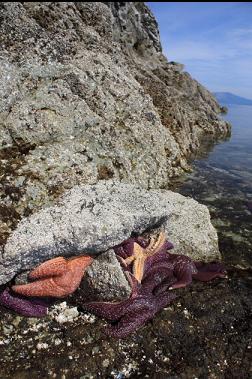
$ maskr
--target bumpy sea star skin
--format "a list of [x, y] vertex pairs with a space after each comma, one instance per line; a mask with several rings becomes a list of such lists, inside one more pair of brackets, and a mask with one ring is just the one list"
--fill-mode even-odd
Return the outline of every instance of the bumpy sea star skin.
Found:
[[[222, 264], [218, 263], [203, 264], [202, 262], [193, 262], [188, 256], [165, 253], [165, 248], [160, 250], [156, 256], [152, 256], [152, 265], [149, 265], [149, 269], [144, 272], [141, 284], [132, 276], [129, 281], [131, 283], [132, 293], [130, 298], [120, 303], [89, 303], [84, 305], [84, 309], [88, 310], [110, 321], [118, 321], [113, 325], [109, 325], [105, 331], [108, 336], [119, 338], [124, 338], [135, 331], [149, 320], [153, 318], [156, 314], [173, 301], [177, 297], [174, 293], [167, 290], [185, 287], [192, 282], [192, 278], [201, 281], [208, 281], [218, 277], [225, 277], [226, 273]], [[130, 273], [127, 273], [128, 278]]]
[[[152, 272], [165, 269], [167, 272], [167, 276], [173, 275], [177, 278], [177, 282], [170, 286], [170, 290], [178, 288], [182, 288], [188, 285], [192, 282], [192, 279], [203, 281], [208, 281], [218, 277], [225, 277], [226, 273], [222, 264], [220, 263], [203, 264], [202, 262], [193, 262], [188, 256], [168, 253], [168, 250], [174, 247], [170, 242], [165, 240], [164, 235], [161, 233], [158, 238], [156, 244], [157, 248], [153, 247], [152, 254], [145, 254], [144, 251], [148, 251], [148, 246], [143, 249], [142, 247], [144, 242], [141, 240], [141, 246], [137, 244], [140, 242], [136, 239], [131, 238], [127, 241], [125, 241], [115, 249], [116, 254], [120, 256], [119, 260], [125, 270], [130, 270], [130, 265], [126, 263], [136, 262], [137, 271], [133, 266], [132, 272], [139, 282], [146, 276]], [[135, 273], [140, 274], [140, 276]]]
[[216, 263], [208, 263], [206, 264], [202, 262], [194, 262], [197, 269], [197, 273], [193, 275], [193, 279], [195, 279], [201, 281], [209, 281], [213, 279], [218, 277], [223, 278], [227, 277], [227, 274], [223, 264], [215, 262]]
[[167, 276], [174, 275], [177, 279], [176, 283], [175, 283], [169, 287], [169, 290], [186, 287], [191, 283], [193, 279], [201, 281], [209, 281], [213, 279], [218, 277], [222, 278], [226, 277], [226, 272], [223, 265], [220, 263], [212, 263], [206, 264], [202, 262], [195, 262], [191, 260], [188, 256], [168, 253], [163, 251], [161, 251], [154, 256], [149, 259], [146, 263], [146, 269], [143, 277], [151, 276], [153, 272], [161, 270], [167, 270]]
[[156, 239], [152, 237], [148, 243], [142, 237], [131, 238], [125, 241], [121, 244], [115, 247], [114, 249], [117, 255], [121, 258], [120, 260], [122, 264], [126, 269], [130, 267], [131, 264], [133, 264], [132, 270], [135, 277], [140, 284], [143, 277], [146, 263], [147, 260], [162, 251], [166, 251], [174, 246], [169, 242], [165, 240], [165, 235], [162, 231]]
[[46, 297], [53, 297], [60, 298], [65, 297], [73, 293], [79, 286], [86, 269], [92, 262], [93, 258], [89, 256], [81, 256], [79, 257], [74, 257], [68, 260], [62, 257], [58, 257], [43, 263], [36, 268], [29, 274], [29, 278], [39, 280], [23, 285], [15, 285], [11, 288], [17, 293], [25, 296]]
[[176, 295], [172, 293], [163, 293], [156, 296], [148, 296], [138, 297], [132, 300], [132, 303], [128, 307], [127, 313], [123, 315], [122, 319], [115, 325], [109, 325], [106, 330], [106, 334], [112, 337], [120, 338], [124, 338], [135, 331], [137, 329], [142, 326], [148, 321], [152, 319], [156, 314], [173, 301], [176, 297]]
[[[162, 238], [158, 244], [158, 248], [152, 250], [153, 254], [146, 254], [143, 260], [143, 250], [147, 251], [148, 247], [144, 240], [137, 241], [137, 238], [132, 238], [115, 247], [115, 251], [129, 280], [132, 290], [130, 298], [118, 303], [106, 302], [93, 302], [82, 305], [83, 309], [108, 320], [116, 322], [107, 327], [105, 331], [109, 336], [120, 338], [126, 337], [153, 317], [159, 311], [176, 298], [175, 294], [168, 290], [185, 287], [191, 283], [193, 279], [204, 281], [208, 281], [218, 277], [224, 277], [226, 273], [222, 264], [218, 263], [203, 264], [202, 262], [194, 262], [188, 257], [184, 255], [171, 254], [167, 251], [172, 248], [172, 244]], [[129, 264], [134, 263], [139, 259], [138, 264], [142, 265], [141, 281], [139, 279], [139, 267], [137, 271]], [[133, 273], [130, 273], [130, 267]]]
[[22, 296], [14, 294], [9, 288], [6, 288], [0, 295], [0, 305], [4, 306], [4, 307], [12, 310], [24, 316], [33, 317], [42, 317], [47, 315], [47, 309], [48, 304], [47, 302], [42, 300], [43, 299], [27, 299], [22, 297]]
[[248, 209], [249, 209], [252, 214], [252, 201], [248, 201], [246, 204]]
[[[130, 282], [132, 290], [130, 298], [118, 303], [106, 302], [92, 302], [81, 305], [83, 309], [92, 313], [109, 321], [116, 321], [116, 324], [110, 325], [105, 329], [105, 333], [111, 337], [122, 338], [126, 337], [148, 321], [154, 317], [154, 315], [170, 303], [176, 298], [176, 294], [169, 292], [165, 292], [166, 287], [166, 283], [163, 289], [161, 284], [168, 274], [159, 272], [158, 274], [152, 277], [152, 281], [145, 281], [140, 285], [138, 281], [132, 276]], [[160, 290], [158, 294], [153, 294], [154, 290], [159, 284]], [[173, 282], [174, 278], [170, 280]]]

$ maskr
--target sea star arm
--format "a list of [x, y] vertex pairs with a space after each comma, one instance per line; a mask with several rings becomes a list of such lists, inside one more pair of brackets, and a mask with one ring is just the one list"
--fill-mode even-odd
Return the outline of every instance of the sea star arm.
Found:
[[78, 257], [74, 257], [68, 260], [67, 265], [67, 271], [62, 275], [54, 278], [54, 282], [56, 286], [62, 289], [62, 294], [56, 295], [54, 296], [58, 297], [62, 297], [67, 296], [73, 293], [78, 288], [80, 284], [86, 269], [92, 262], [93, 258], [89, 256], [82, 256]]
[[[160, 284], [165, 280], [169, 281], [170, 285], [174, 283], [174, 279], [172, 283], [169, 279], [170, 277], [174, 278], [173, 273], [170, 267], [165, 266], [162, 262], [159, 262], [159, 263], [153, 266], [151, 270], [148, 271], [147, 275], [144, 275], [144, 277], [142, 281], [142, 287], [140, 288], [140, 292], [145, 295], [152, 294], [157, 290], [158, 291], [161, 289]], [[166, 288], [168, 287], [167, 285]]]
[[[60, 298], [65, 297], [69, 295], [75, 291], [78, 287], [84, 274], [85, 270], [92, 262], [93, 258], [86, 256], [79, 257], [74, 257], [66, 261], [66, 269], [63, 273], [44, 279], [40, 279], [36, 281], [26, 284], [22, 285], [14, 285], [12, 288], [15, 292], [25, 296], [52, 297], [56, 297]], [[50, 266], [44, 265], [44, 267], [48, 267], [50, 273]], [[44, 275], [47, 276], [46, 271], [44, 271]], [[44, 263], [50, 263], [50, 261]], [[54, 261], [53, 266], [54, 268]]]
[[145, 322], [152, 318], [152, 312], [149, 312], [144, 306], [142, 309], [137, 311], [137, 313], [133, 311], [133, 312], [129, 313], [124, 317], [115, 325], [110, 325], [106, 327], [105, 332], [108, 336], [116, 338], [126, 338], [126, 337], [134, 332], [140, 327], [145, 324]]
[[176, 293], [172, 293], [168, 291], [168, 292], [161, 293], [154, 297], [155, 301], [155, 313], [156, 313], [164, 308], [173, 301], [177, 298], [177, 295], [174, 294]]
[[36, 279], [54, 276], [60, 275], [67, 271], [67, 260], [62, 257], [58, 257], [44, 262], [38, 266], [29, 273], [29, 278], [32, 279]]
[[46, 315], [47, 315], [47, 306], [46, 302], [41, 300], [35, 299], [26, 299], [12, 293], [11, 292], [9, 288], [6, 288], [0, 295], [0, 304], [7, 308], [12, 310], [22, 315], [30, 317], [42, 317]]
[[12, 290], [17, 293], [24, 296], [35, 297], [61, 297], [65, 296], [65, 292], [62, 288], [57, 286], [55, 283], [54, 278], [50, 278], [48, 279], [43, 279], [33, 282], [21, 285], [16, 285], [12, 286]]
[[158, 236], [157, 240], [154, 239], [156, 238], [151, 238], [149, 244], [145, 250], [146, 250], [146, 254], [150, 256], [156, 253], [161, 249], [165, 242], [165, 236], [164, 232], [161, 232]]
[[184, 270], [186, 271], [182, 272], [177, 276], [178, 280], [178, 281], [173, 284], [169, 287], [169, 290], [177, 289], [179, 288], [183, 288], [192, 283], [192, 273], [189, 271]]
[[127, 271], [125, 271], [126, 278], [127, 278], [129, 283], [131, 287], [131, 293], [129, 298], [135, 298], [138, 294], [140, 284], [139, 283], [135, 277], [131, 272]]
[[133, 274], [138, 281], [139, 282], [141, 282], [143, 276], [144, 270], [144, 264], [146, 257], [144, 253], [144, 250], [138, 243], [134, 242], [133, 245], [133, 250], [132, 255], [127, 257], [128, 258], [119, 258], [121, 263], [123, 267], [127, 269], [129, 265], [133, 262]]
[[135, 240], [136, 239], [131, 237], [123, 242], [121, 244], [114, 247], [114, 250], [116, 254], [125, 259], [128, 257], [132, 256], [133, 252], [134, 244]]
[[135, 258], [133, 266], [133, 274], [138, 281], [140, 283], [141, 283], [143, 276], [144, 272], [144, 268], [146, 257], [143, 252], [143, 250], [140, 245], [139, 246], [136, 242], [134, 245], [134, 253], [136, 258]]
[[[184, 262], [184, 257], [182, 256], [178, 256], [178, 260], [177, 264], [175, 264], [173, 272], [176, 278], [177, 278], [177, 282], [170, 286], [169, 290], [180, 288], [183, 288], [192, 283], [192, 263], [193, 262], [185, 260]], [[197, 271], [195, 268], [195, 272]]]
[[209, 281], [217, 277], [224, 278], [226, 277], [226, 272], [224, 267], [223, 264], [219, 263], [211, 263], [205, 264], [201, 262], [195, 262], [196, 267], [198, 271], [197, 273], [193, 274], [193, 279], [201, 281]]
[[125, 260], [124, 258], [124, 263], [128, 266], [130, 264], [135, 260], [135, 256], [133, 255], [129, 257], [128, 256]]
[[116, 303], [108, 302], [93, 302], [85, 303], [81, 306], [84, 310], [94, 314], [97, 316], [104, 318], [107, 320], [113, 321], [119, 318], [125, 314], [127, 310], [127, 306], [129, 303], [129, 299], [126, 300], [121, 302]]
[[116, 256], [120, 264], [124, 271], [128, 271], [129, 273], [130, 269], [130, 268], [125, 261], [125, 259], [121, 257], [122, 256], [116, 254]]
[[149, 297], [146, 297], [138, 299], [133, 303], [133, 301], [124, 317], [122, 317], [116, 325], [110, 325], [105, 329], [105, 333], [111, 337], [120, 338], [124, 338], [136, 331], [140, 327], [144, 325], [147, 321], [153, 318], [155, 314], [166, 306], [172, 301], [176, 298], [176, 294], [166, 293], [153, 298]]
[[177, 279], [172, 274], [167, 276], [157, 285], [156, 285], [154, 289], [153, 290], [153, 295], [155, 295], [155, 296], [165, 292], [173, 285], [177, 282]]

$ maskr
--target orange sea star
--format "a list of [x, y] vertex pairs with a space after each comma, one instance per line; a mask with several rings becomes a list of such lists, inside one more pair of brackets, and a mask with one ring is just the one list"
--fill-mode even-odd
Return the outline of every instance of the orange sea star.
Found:
[[159, 250], [163, 245], [165, 241], [165, 236], [164, 232], [161, 232], [156, 239], [152, 237], [149, 244], [146, 248], [141, 247], [138, 243], [134, 242], [133, 253], [132, 255], [123, 260], [126, 265], [133, 263], [133, 274], [138, 281], [139, 283], [142, 280], [144, 271], [145, 260], [149, 257], [157, 253]]
[[45, 262], [34, 269], [29, 275], [29, 279], [39, 279], [24, 285], [15, 285], [11, 288], [17, 293], [25, 296], [52, 297], [66, 297], [75, 291], [79, 286], [86, 269], [92, 262], [93, 258], [89, 256], [81, 256], [68, 259], [68, 260], [63, 257], [58, 257]]

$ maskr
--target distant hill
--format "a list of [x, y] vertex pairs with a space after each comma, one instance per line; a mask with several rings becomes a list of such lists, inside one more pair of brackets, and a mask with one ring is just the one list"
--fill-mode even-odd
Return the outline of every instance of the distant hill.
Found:
[[246, 105], [252, 105], [252, 100], [241, 97], [228, 92], [214, 92], [213, 94], [217, 99], [220, 104], [229, 105], [229, 104]]

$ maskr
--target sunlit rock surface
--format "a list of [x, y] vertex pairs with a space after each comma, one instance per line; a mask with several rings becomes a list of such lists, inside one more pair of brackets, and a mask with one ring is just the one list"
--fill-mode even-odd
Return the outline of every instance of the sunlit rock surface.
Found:
[[11, 230], [15, 228], [19, 219], [54, 202], [55, 198], [77, 184], [95, 183], [101, 179], [114, 179], [137, 184], [145, 188], [164, 188], [174, 176], [188, 169], [187, 159], [191, 152], [199, 147], [201, 137], [209, 133], [216, 136], [227, 133], [229, 126], [218, 118], [220, 107], [210, 93], [183, 71], [183, 66], [174, 62], [169, 63], [162, 53], [157, 23], [147, 6], [143, 3], [65, 2], [61, 3], [45, 2], [5, 2], [0, 5], [0, 152], [1, 198], [0, 245], [4, 244]]
[[173, 192], [165, 190], [146, 190], [136, 186], [111, 180], [107, 181], [103, 180], [96, 185], [76, 186], [64, 195], [58, 204], [44, 209], [22, 220], [7, 241], [0, 262], [0, 284], [6, 282], [20, 271], [32, 268], [39, 263], [57, 256], [71, 256], [85, 253], [94, 254], [106, 251], [129, 237], [132, 232], [139, 233], [163, 225], [169, 240], [175, 245], [174, 252], [191, 256], [195, 260], [202, 260], [207, 261], [219, 258], [217, 234], [211, 223], [208, 209], [194, 200]]

